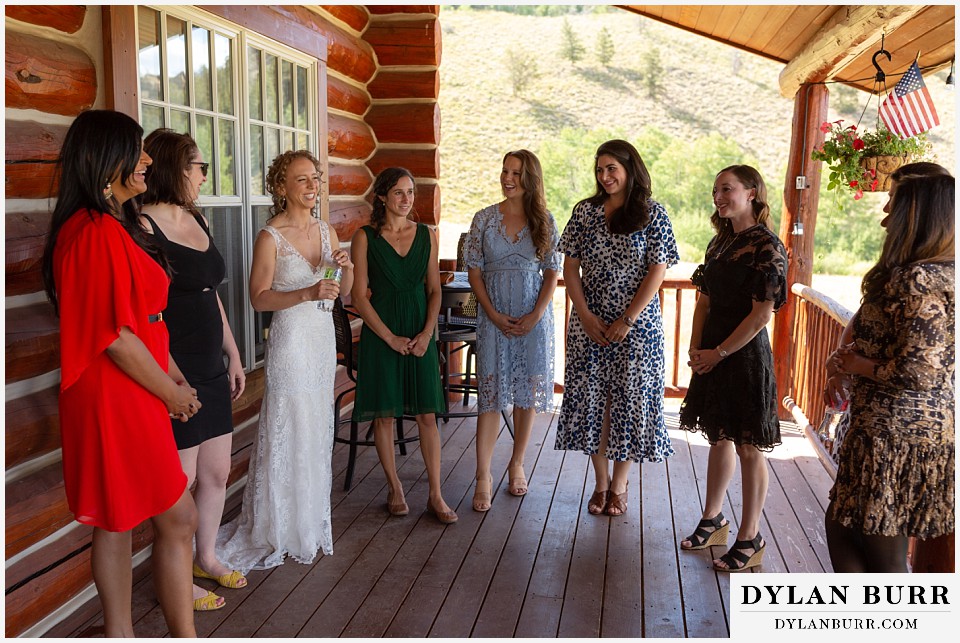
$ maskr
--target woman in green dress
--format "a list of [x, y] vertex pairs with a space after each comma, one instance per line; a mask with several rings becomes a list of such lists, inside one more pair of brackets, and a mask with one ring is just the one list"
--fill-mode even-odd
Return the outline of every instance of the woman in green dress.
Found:
[[377, 176], [373, 189], [375, 195], [370, 225], [363, 227], [353, 238], [351, 252], [356, 269], [351, 300], [363, 319], [358, 362], [358, 380], [352, 419], [361, 422], [373, 420], [376, 449], [390, 489], [386, 506], [390, 514], [401, 516], [410, 512], [396, 470], [393, 437], [393, 418], [413, 414], [418, 426], [421, 449], [429, 480], [427, 511], [446, 524], [456, 522], [457, 515], [442, 499], [440, 483], [440, 439], [435, 414], [444, 408], [434, 330], [441, 302], [437, 241], [434, 231], [409, 219], [414, 204], [415, 188], [413, 176], [405, 168], [387, 168]]

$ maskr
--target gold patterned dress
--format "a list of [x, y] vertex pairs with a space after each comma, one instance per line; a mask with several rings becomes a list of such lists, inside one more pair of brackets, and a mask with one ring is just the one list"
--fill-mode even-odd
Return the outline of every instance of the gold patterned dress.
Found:
[[954, 404], [955, 336], [954, 262], [916, 264], [901, 270], [888, 284], [880, 301], [863, 304], [854, 322], [855, 349], [868, 358], [879, 360], [874, 379], [853, 376], [850, 394], [850, 427], [839, 453], [837, 478], [830, 494], [833, 520], [868, 535], [934, 537], [954, 532], [955, 454]]

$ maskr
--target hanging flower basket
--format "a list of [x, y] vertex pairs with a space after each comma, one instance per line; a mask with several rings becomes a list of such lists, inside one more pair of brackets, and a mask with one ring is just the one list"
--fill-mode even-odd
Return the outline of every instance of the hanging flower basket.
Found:
[[829, 168], [827, 190], [848, 190], [853, 193], [855, 200], [862, 198], [864, 191], [887, 191], [889, 187], [889, 174], [912, 160], [922, 160], [926, 155], [930, 146], [925, 134], [903, 140], [880, 125], [875, 132], [865, 130], [860, 133], [855, 125], [842, 126], [842, 119], [832, 123], [824, 122], [820, 128], [827, 136], [822, 146], [812, 152], [811, 159], [825, 162]]
[[869, 174], [872, 178], [871, 185], [876, 181], [876, 186], [873, 190], [883, 192], [889, 191], [891, 180], [890, 176], [901, 167], [911, 162], [912, 158], [911, 154], [904, 154], [902, 155], [884, 155], [865, 157], [860, 159], [860, 166], [864, 171], [865, 174]]

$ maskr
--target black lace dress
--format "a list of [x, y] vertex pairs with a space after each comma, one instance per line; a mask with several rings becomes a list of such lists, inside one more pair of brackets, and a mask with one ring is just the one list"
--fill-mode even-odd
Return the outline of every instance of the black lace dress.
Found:
[[[751, 444], [762, 450], [770, 450], [781, 442], [777, 406], [777, 389], [773, 366], [773, 355], [765, 327], [745, 346], [730, 354], [708, 373], [692, 375], [688, 391], [680, 410], [680, 428], [691, 431], [702, 431], [712, 445], [725, 438], [737, 444]], [[710, 297], [710, 309], [703, 328], [700, 349], [712, 349], [723, 343], [750, 312], [754, 301], [773, 301], [775, 311], [786, 302], [786, 254], [782, 243], [768, 227], [758, 224], [739, 233], [719, 247], [716, 236], [709, 244], [705, 263], [697, 268], [691, 279], [699, 291]]]

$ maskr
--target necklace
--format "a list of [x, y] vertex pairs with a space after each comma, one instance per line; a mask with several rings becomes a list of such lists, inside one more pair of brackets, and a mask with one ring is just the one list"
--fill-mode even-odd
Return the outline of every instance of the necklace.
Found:
[[737, 240], [741, 234], [753, 228], [755, 226], [751, 226], [739, 232], [733, 232], [731, 236], [726, 241], [723, 245], [719, 248], [714, 256], [719, 258], [722, 254], [731, 248], [731, 247]]

